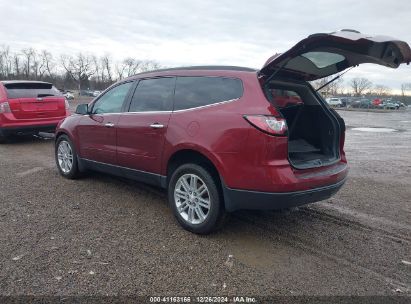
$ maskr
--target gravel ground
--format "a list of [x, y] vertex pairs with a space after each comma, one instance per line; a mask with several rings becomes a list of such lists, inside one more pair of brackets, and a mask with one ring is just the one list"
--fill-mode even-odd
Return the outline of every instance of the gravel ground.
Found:
[[[198, 236], [180, 229], [167, 205], [165, 194], [159, 190], [137, 183], [94, 173], [74, 182], [60, 177], [54, 164], [53, 140], [33, 137], [22, 137], [0, 146], [0, 295], [170, 295], [345, 295], [411, 295], [410, 205], [411, 197], [411, 111], [384, 113], [340, 111], [347, 123], [346, 150], [351, 169], [348, 182], [336, 196], [329, 200], [283, 212], [235, 212], [222, 231], [209, 236]], [[357, 130], [356, 127], [383, 127], [399, 130], [394, 132], [369, 132]]]

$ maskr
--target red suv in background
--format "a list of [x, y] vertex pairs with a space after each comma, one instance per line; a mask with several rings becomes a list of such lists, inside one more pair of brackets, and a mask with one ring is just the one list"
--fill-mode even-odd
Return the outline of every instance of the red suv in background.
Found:
[[68, 104], [63, 95], [50, 83], [34, 81], [18, 81], [0, 81], [0, 142], [4, 141], [8, 136], [19, 134], [35, 133], [41, 131], [46, 131], [54, 132], [59, 121], [70, 115], [68, 109]]
[[354, 31], [342, 31], [329, 34], [311, 35], [283, 54], [270, 58], [261, 70], [236, 67], [211, 66], [170, 69], [139, 74], [116, 83], [89, 104], [79, 105], [75, 114], [60, 123], [56, 132], [55, 156], [59, 171], [65, 178], [74, 178], [87, 169], [95, 170], [133, 179], [168, 189], [168, 200], [178, 221], [185, 229], [197, 233], [209, 233], [222, 223], [225, 213], [240, 209], [279, 209], [318, 201], [328, 198], [339, 190], [345, 181], [348, 170], [344, 149], [345, 124], [343, 120], [322, 98], [308, 82], [331, 75], [352, 66], [367, 62], [395, 68], [411, 59], [411, 52], [407, 43], [381, 36], [373, 37], [362, 35]]

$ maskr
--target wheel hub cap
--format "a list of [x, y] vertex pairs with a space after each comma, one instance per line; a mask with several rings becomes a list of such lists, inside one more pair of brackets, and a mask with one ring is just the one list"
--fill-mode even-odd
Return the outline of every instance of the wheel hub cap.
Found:
[[200, 224], [205, 221], [209, 214], [211, 199], [209, 191], [205, 183], [200, 177], [194, 174], [184, 174], [177, 181], [174, 191], [174, 200], [179, 214], [184, 220], [191, 224]]
[[57, 152], [57, 156], [58, 162], [60, 168], [63, 173], [69, 173], [71, 170], [73, 163], [73, 153], [70, 145], [67, 141], [63, 140], [59, 144]]

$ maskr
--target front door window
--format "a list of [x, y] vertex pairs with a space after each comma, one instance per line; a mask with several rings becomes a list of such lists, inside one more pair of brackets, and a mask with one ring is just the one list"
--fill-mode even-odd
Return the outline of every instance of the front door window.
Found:
[[118, 113], [122, 111], [123, 104], [133, 83], [134, 82], [129, 82], [118, 85], [107, 92], [97, 100], [93, 107], [92, 114]]

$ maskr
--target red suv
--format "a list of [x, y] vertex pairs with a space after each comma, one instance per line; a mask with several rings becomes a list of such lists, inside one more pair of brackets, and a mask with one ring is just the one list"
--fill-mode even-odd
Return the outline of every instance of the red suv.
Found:
[[35, 133], [41, 131], [48, 131], [53, 133], [59, 121], [70, 115], [68, 111], [68, 104], [64, 97], [51, 83], [32, 81], [0, 81], [0, 142], [4, 141], [9, 135]]
[[237, 67], [214, 66], [177, 68], [139, 74], [116, 83], [89, 104], [79, 105], [75, 114], [60, 123], [56, 132], [55, 156], [59, 171], [65, 178], [74, 178], [87, 169], [99, 171], [133, 179], [168, 189], [168, 198], [176, 218], [185, 229], [197, 233], [209, 233], [222, 223], [225, 213], [240, 209], [278, 209], [327, 199], [339, 190], [344, 183], [348, 172], [347, 163], [343, 148], [345, 129], [344, 121], [321, 97], [308, 82], [333, 74], [360, 63], [369, 62], [396, 68], [399, 64], [411, 61], [411, 52], [407, 43], [384, 37], [368, 37], [353, 31], [343, 31], [330, 34], [318, 34], [310, 36], [285, 53], [271, 58], [261, 70]]

